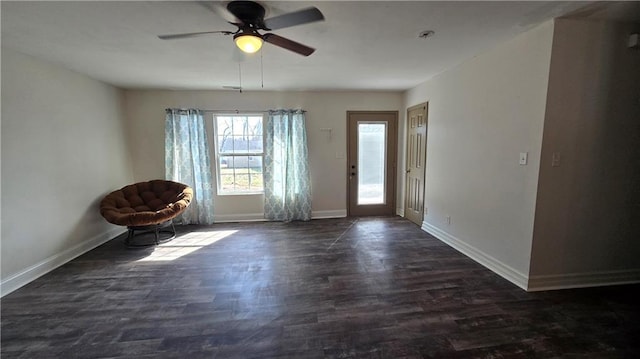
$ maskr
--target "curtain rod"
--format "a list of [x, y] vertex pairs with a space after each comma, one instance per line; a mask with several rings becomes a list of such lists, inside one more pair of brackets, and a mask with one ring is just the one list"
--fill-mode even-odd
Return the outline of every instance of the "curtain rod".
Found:
[[[271, 111], [278, 111], [283, 109], [267, 110], [252, 110], [240, 109], [226, 110], [222, 110], [216, 109], [218, 110], [210, 109], [198, 109], [203, 112], [214, 113], [229, 113], [229, 114], [233, 113], [237, 114], [242, 113], [268, 113]], [[186, 111], [191, 109], [183, 108], [168, 108], [165, 110], [182, 110]], [[292, 110], [299, 111], [304, 113], [308, 112], [306, 110], [298, 109], [294, 109]]]
[[266, 110], [245, 110], [241, 109], [227, 110], [217, 110], [207, 109], [203, 109], [200, 111], [211, 113], [233, 113], [237, 114], [242, 113], [268, 113], [268, 111]]

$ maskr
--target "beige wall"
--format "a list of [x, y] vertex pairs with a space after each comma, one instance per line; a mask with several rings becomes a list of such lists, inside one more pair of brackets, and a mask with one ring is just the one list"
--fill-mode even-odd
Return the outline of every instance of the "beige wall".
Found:
[[[312, 202], [314, 217], [346, 216], [346, 110], [398, 110], [402, 116], [402, 94], [391, 92], [387, 93], [377, 92], [247, 92], [241, 93], [230, 91], [169, 91], [131, 90], [125, 92], [125, 99], [129, 133], [132, 146], [135, 179], [139, 181], [164, 177], [164, 109], [169, 108], [194, 108], [218, 110], [264, 110], [276, 108], [302, 108], [307, 110], [307, 124], [309, 155], [312, 184]], [[215, 221], [263, 218], [263, 197], [254, 195], [243, 196], [215, 196]], [[332, 128], [331, 139], [328, 135], [323, 128]]]
[[[526, 287], [529, 268], [537, 184], [553, 30], [553, 22], [548, 22], [459, 65], [406, 92], [404, 108], [423, 102], [429, 101], [427, 148], [426, 185], [426, 213], [423, 228], [522, 287]], [[519, 152], [528, 152], [528, 165], [519, 165]], [[447, 225], [446, 216], [452, 220]]]
[[[638, 280], [640, 248], [640, 120], [640, 52], [626, 49], [627, 34], [640, 31], [639, 24], [592, 22], [564, 19], [544, 24], [435, 77], [405, 93], [361, 92], [267, 92], [119, 90], [87, 77], [2, 47], [1, 204], [2, 295], [118, 234], [122, 228], [106, 224], [97, 211], [98, 201], [108, 192], [131, 182], [164, 177], [164, 108], [172, 107], [232, 110], [237, 109], [306, 108], [315, 217], [338, 216], [346, 214], [346, 110], [396, 110], [400, 111], [398, 191], [398, 212], [404, 207], [404, 112], [412, 105], [429, 101], [426, 191], [426, 211], [423, 228], [523, 288], [536, 289], [603, 284]], [[262, 196], [216, 196], [216, 220], [262, 219]], [[518, 165], [519, 152], [528, 152], [528, 165]], [[551, 167], [552, 153], [560, 153], [560, 166]], [[332, 128], [331, 139], [321, 129]]]
[[[547, 287], [562, 286], [568, 282], [594, 284], [640, 278], [640, 164], [640, 51], [627, 49], [628, 34], [640, 31], [640, 24], [611, 23], [562, 19], [556, 21], [554, 34], [546, 117], [545, 122], [532, 255], [531, 273], [533, 287]], [[552, 155], [556, 152], [560, 154], [559, 167], [551, 167]]]
[[2, 122], [1, 126], [2, 212], [1, 246], [2, 294], [7, 293], [91, 248], [111, 238], [123, 229], [105, 223], [98, 210], [98, 203], [104, 194], [132, 181], [131, 165], [123, 134], [123, 116], [121, 112], [121, 93], [114, 88], [81, 75], [2, 47]]

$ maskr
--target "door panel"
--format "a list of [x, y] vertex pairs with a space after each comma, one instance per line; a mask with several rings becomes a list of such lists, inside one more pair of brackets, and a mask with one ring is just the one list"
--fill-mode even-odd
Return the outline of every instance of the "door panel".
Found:
[[399, 113], [387, 111], [376, 112], [350, 111], [346, 114], [348, 118], [348, 188], [348, 214], [352, 216], [393, 215], [395, 211], [395, 198], [397, 119]]
[[405, 205], [404, 212], [406, 218], [419, 225], [422, 225], [424, 214], [424, 202], [426, 155], [427, 114], [428, 104], [426, 103], [409, 108], [407, 112], [407, 152], [405, 196]]

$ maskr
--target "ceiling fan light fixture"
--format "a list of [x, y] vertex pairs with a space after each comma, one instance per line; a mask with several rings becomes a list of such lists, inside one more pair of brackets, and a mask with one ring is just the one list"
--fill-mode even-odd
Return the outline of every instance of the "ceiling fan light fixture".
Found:
[[226, 22], [237, 27], [237, 31], [210, 31], [162, 35], [157, 36], [163, 40], [182, 39], [211, 34], [217, 34], [232, 35], [236, 45], [242, 52], [251, 54], [260, 51], [264, 42], [304, 56], [310, 56], [316, 49], [270, 32], [263, 35], [257, 31], [271, 31], [325, 20], [324, 15], [315, 6], [291, 12], [265, 19], [265, 8], [259, 3], [263, 0], [256, 1], [246, 0], [230, 0], [226, 6], [226, 10], [232, 19]]
[[254, 53], [258, 51], [262, 46], [263, 42], [262, 38], [254, 34], [250, 33], [246, 33], [242, 32], [234, 36], [234, 41], [237, 47], [242, 51], [246, 53]]

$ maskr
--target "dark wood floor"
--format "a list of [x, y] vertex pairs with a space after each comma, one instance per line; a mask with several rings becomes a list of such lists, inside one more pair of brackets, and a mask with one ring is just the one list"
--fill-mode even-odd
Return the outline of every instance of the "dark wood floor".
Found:
[[293, 224], [271, 223], [222, 224], [211, 227], [186, 227], [178, 239], [155, 249], [127, 250], [119, 237], [1, 299], [1, 358], [390, 358], [640, 358], [640, 285], [537, 293], [526, 293], [401, 218], [384, 218], [321, 220]]

